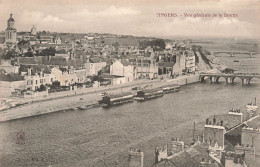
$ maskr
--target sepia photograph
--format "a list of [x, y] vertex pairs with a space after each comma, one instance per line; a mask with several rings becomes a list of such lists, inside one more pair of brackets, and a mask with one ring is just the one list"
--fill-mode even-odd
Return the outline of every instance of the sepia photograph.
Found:
[[0, 167], [260, 167], [260, 50], [260, 0], [159, 0], [0, 0]]

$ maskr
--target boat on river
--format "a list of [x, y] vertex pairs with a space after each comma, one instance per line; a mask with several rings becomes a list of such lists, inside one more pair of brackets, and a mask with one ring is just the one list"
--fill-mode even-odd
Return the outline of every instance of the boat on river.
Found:
[[255, 99], [255, 103], [252, 102], [246, 105], [246, 110], [249, 111], [256, 111], [258, 108], [256, 100], [256, 97]]
[[252, 117], [254, 115], [256, 115], [256, 112], [258, 108], [256, 101], [256, 97], [255, 99], [255, 103], [252, 102], [246, 105], [246, 112]]
[[169, 85], [162, 87], [164, 93], [167, 93], [176, 92], [180, 90], [180, 86], [177, 84], [171, 84], [173, 85]]
[[162, 88], [156, 88], [152, 89], [145, 89], [137, 92], [137, 94], [135, 98], [134, 99], [139, 101], [143, 101], [159, 97], [162, 97], [164, 93]]
[[103, 107], [114, 106], [130, 102], [134, 101], [133, 100], [133, 94], [130, 92], [126, 92], [117, 94], [106, 95], [104, 96], [100, 102], [99, 100], [100, 105]]

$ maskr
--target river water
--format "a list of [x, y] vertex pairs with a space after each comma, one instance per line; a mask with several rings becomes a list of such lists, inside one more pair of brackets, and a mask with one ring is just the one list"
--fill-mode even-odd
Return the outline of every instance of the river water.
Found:
[[[253, 101], [256, 96], [260, 100], [260, 80], [253, 79], [251, 86], [242, 86], [240, 79], [237, 78], [234, 85], [226, 84], [222, 78], [221, 84], [199, 83], [183, 86], [180, 92], [165, 95], [164, 97], [145, 102], [135, 102], [108, 109], [98, 108], [82, 111], [60, 112], [5, 122], [0, 124], [0, 166], [9, 166], [16, 167], [29, 166], [33, 167], [38, 166], [47, 166], [51, 165], [56, 167], [73, 166], [99, 167], [108, 166], [115, 166], [122, 167], [127, 166], [128, 155], [127, 152], [130, 147], [138, 148], [144, 151], [144, 166], [151, 166], [154, 161], [154, 147], [169, 143], [172, 137], [180, 137], [186, 142], [191, 142], [193, 122], [197, 123], [198, 132], [203, 126], [204, 120], [215, 113], [217, 115], [226, 113], [231, 108], [240, 108], [244, 110], [247, 103]], [[244, 56], [240, 56], [233, 58], [223, 55], [220, 59], [238, 70], [252, 72], [260, 72], [260, 56], [258, 55], [251, 59]], [[240, 59], [239, 64], [235, 64], [232, 59]]]

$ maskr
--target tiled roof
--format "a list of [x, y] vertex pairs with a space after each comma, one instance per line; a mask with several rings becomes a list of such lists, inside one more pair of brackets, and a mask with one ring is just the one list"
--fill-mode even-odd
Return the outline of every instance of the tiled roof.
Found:
[[[208, 154], [206, 150], [200, 145], [194, 145], [196, 146], [192, 146], [186, 149], [182, 152], [179, 153], [181, 154], [176, 155], [171, 158], [167, 160], [163, 160], [160, 162], [154, 165], [154, 167], [166, 167], [170, 166], [177, 167], [200, 167], [203, 165], [199, 162], [201, 162], [203, 158], [205, 163], [212, 159], [208, 157]], [[215, 166], [214, 163], [210, 163], [212, 164], [205, 164], [205, 167], [211, 167]], [[221, 167], [220, 163], [219, 166], [220, 167]]]
[[121, 63], [125, 66], [128, 66], [132, 64], [128, 61], [123, 59], [122, 61], [121, 59]]
[[53, 68], [46, 65], [21, 65], [20, 68], [20, 72], [27, 72], [28, 70], [28, 68], [32, 68], [32, 75], [33, 75], [41, 71], [46, 74], [50, 74], [51, 72], [51, 68]]
[[101, 59], [97, 57], [93, 57], [88, 60], [92, 63], [97, 63], [101, 62]]
[[260, 125], [260, 117], [256, 118], [251, 121], [248, 121], [247, 124], [249, 127], [254, 127], [254, 128], [258, 127], [259, 129]]
[[36, 57], [21, 57], [19, 58], [19, 62], [20, 64], [29, 65], [37, 64], [37, 65], [41, 64], [48, 65], [53, 65], [68, 66], [72, 66], [76, 67], [83, 66], [84, 64], [84, 62], [80, 59], [68, 59], [61, 57], [49, 56], [51, 57], [45, 56], [38, 56]]

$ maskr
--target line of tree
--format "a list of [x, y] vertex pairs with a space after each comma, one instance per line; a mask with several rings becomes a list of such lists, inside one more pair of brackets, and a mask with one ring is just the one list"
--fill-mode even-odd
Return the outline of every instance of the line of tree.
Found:
[[161, 51], [165, 49], [166, 45], [164, 40], [162, 39], [156, 39], [154, 40], [150, 40], [152, 41], [147, 40], [141, 41], [139, 43], [139, 47], [142, 49], [144, 49], [148, 47], [149, 46], [151, 46], [152, 47], [154, 51]]
[[56, 50], [54, 47], [51, 47], [44, 49], [40, 52], [36, 52], [36, 56], [55, 56]]

